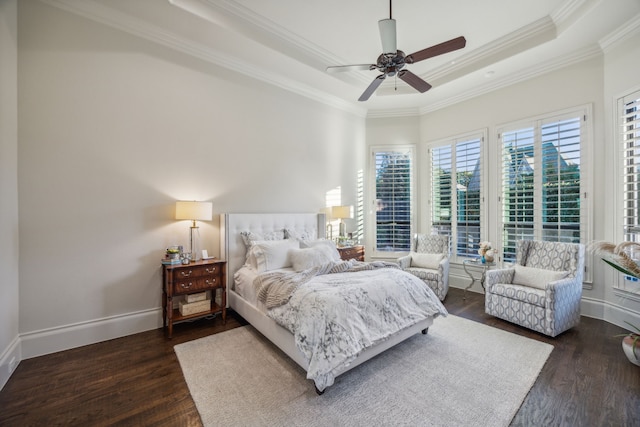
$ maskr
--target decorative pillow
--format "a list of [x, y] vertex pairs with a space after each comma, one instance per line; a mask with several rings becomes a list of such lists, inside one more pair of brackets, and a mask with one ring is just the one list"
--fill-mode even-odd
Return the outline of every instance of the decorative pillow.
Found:
[[440, 253], [438, 254], [422, 253], [410, 252], [411, 260], [411, 267], [433, 269], [435, 270], [439, 268], [440, 261], [446, 256]]
[[254, 242], [259, 241], [263, 241], [284, 240], [284, 230], [275, 230], [277, 231], [265, 232], [261, 232], [245, 231], [239, 232], [247, 249], [249, 249]]
[[290, 252], [290, 256], [293, 268], [297, 272], [324, 265], [335, 261], [333, 258], [333, 254], [328, 245], [319, 245], [314, 247], [308, 248], [292, 249]]
[[540, 289], [545, 289], [547, 284], [564, 278], [570, 273], [567, 271], [556, 271], [523, 266], [518, 264], [514, 265], [515, 273], [511, 284], [515, 284], [532, 287]]
[[332, 240], [322, 239], [316, 240], [306, 240], [300, 242], [300, 248], [308, 248], [320, 246], [328, 247], [332, 255], [333, 260], [338, 261], [341, 259], [340, 255], [337, 249], [335, 244]]
[[284, 235], [286, 239], [296, 239], [302, 241], [306, 241], [313, 240], [317, 239], [317, 234], [316, 230], [296, 230], [285, 228], [284, 231]]
[[290, 251], [299, 248], [299, 242], [294, 240], [286, 240], [263, 241], [255, 241], [249, 251], [247, 262], [253, 264], [258, 273], [278, 269], [292, 267], [290, 255]]

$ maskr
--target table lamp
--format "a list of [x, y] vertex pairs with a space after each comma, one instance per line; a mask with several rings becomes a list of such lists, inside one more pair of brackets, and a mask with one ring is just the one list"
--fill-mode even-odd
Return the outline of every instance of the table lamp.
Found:
[[331, 219], [340, 219], [339, 228], [339, 237], [346, 237], [346, 224], [344, 223], [344, 219], [349, 218], [353, 218], [352, 212], [352, 206], [332, 206], [331, 209]]
[[198, 242], [199, 228], [196, 223], [197, 220], [212, 220], [212, 202], [182, 201], [176, 201], [176, 212], [175, 216], [177, 220], [191, 220], [192, 224], [190, 228], [190, 242], [191, 260], [196, 261], [202, 259], [198, 249]]

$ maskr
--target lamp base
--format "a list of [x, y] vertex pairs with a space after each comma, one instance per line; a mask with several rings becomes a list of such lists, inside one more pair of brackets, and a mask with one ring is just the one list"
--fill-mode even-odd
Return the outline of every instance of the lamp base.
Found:
[[190, 226], [190, 242], [191, 258], [191, 262], [201, 261], [201, 255], [199, 249], [198, 239], [199, 231], [199, 226]]
[[339, 225], [339, 237], [346, 237], [346, 226], [345, 222], [341, 219]]

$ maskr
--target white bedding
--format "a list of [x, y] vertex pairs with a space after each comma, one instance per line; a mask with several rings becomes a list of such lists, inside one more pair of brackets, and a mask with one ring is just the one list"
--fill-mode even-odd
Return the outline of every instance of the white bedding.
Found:
[[[305, 213], [271, 213], [241, 214], [221, 214], [221, 251], [227, 261], [227, 282], [230, 286], [228, 300], [230, 307], [243, 317], [304, 369], [309, 372], [310, 361], [305, 359], [297, 344], [298, 338], [266, 314], [267, 310], [265, 305], [257, 301], [257, 290], [252, 286], [257, 272], [241, 268], [248, 262], [247, 243], [242, 236], [252, 237], [256, 240], [282, 239], [282, 229], [289, 238], [295, 237], [307, 241], [323, 238], [326, 224], [325, 214]], [[364, 362], [419, 332], [429, 328], [433, 323], [434, 317], [442, 313], [441, 303], [437, 300], [436, 304], [441, 310], [418, 321], [384, 339], [380, 339], [372, 345], [359, 352], [355, 359], [351, 360], [351, 356], [341, 358], [347, 361], [325, 375], [335, 376], [343, 373]], [[368, 293], [366, 279], [361, 289], [349, 293], [349, 298], [358, 301], [357, 295]], [[374, 335], [380, 335], [375, 328], [366, 328], [366, 341], [375, 341]], [[334, 380], [320, 379], [316, 384], [328, 384]], [[309, 290], [302, 289], [302, 293], [294, 299], [301, 298], [303, 294], [309, 294]], [[385, 289], [372, 293], [384, 295]], [[427, 287], [419, 280], [423, 292]], [[341, 280], [337, 274], [332, 280]], [[390, 297], [392, 303], [395, 304], [394, 298]], [[285, 311], [286, 306], [279, 309]], [[299, 317], [309, 317], [304, 314]], [[307, 376], [312, 378], [314, 373]]]
[[[257, 301], [257, 292], [254, 285], [254, 281], [259, 273], [255, 270], [245, 265], [237, 271], [234, 275], [233, 290], [247, 301], [256, 306], [262, 305]], [[288, 268], [279, 270], [277, 271], [289, 272], [293, 272], [294, 269]], [[264, 311], [266, 314], [266, 308]]]
[[[308, 363], [307, 378], [313, 379], [319, 391], [333, 384], [337, 372], [342, 370], [364, 350], [388, 338], [399, 331], [430, 317], [447, 314], [446, 310], [432, 290], [416, 277], [399, 269], [384, 268], [375, 270], [318, 275], [298, 286], [287, 304], [267, 310], [267, 315], [294, 334], [295, 344]], [[248, 294], [246, 281], [251, 273], [246, 271], [237, 275], [244, 278], [245, 282], [241, 287]], [[257, 294], [259, 290], [253, 289], [253, 296]]]

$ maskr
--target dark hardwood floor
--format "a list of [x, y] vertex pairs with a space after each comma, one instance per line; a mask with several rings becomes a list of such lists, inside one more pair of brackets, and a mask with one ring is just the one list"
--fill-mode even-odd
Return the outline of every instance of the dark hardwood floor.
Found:
[[[155, 330], [23, 361], [0, 393], [0, 426], [66, 426], [133, 425], [200, 426], [201, 422], [183, 377], [173, 349], [174, 345], [246, 324], [242, 318], [230, 312], [225, 326], [219, 318], [175, 325], [173, 340], [166, 339], [162, 330]], [[451, 289], [444, 303], [450, 313], [554, 345], [554, 350], [533, 387], [512, 422], [516, 426], [640, 426], [640, 368], [628, 362], [621, 349], [621, 338], [613, 336], [625, 330], [608, 323], [584, 317], [579, 326], [555, 338], [549, 338], [484, 314], [484, 295], [468, 292], [466, 302], [460, 289]]]

